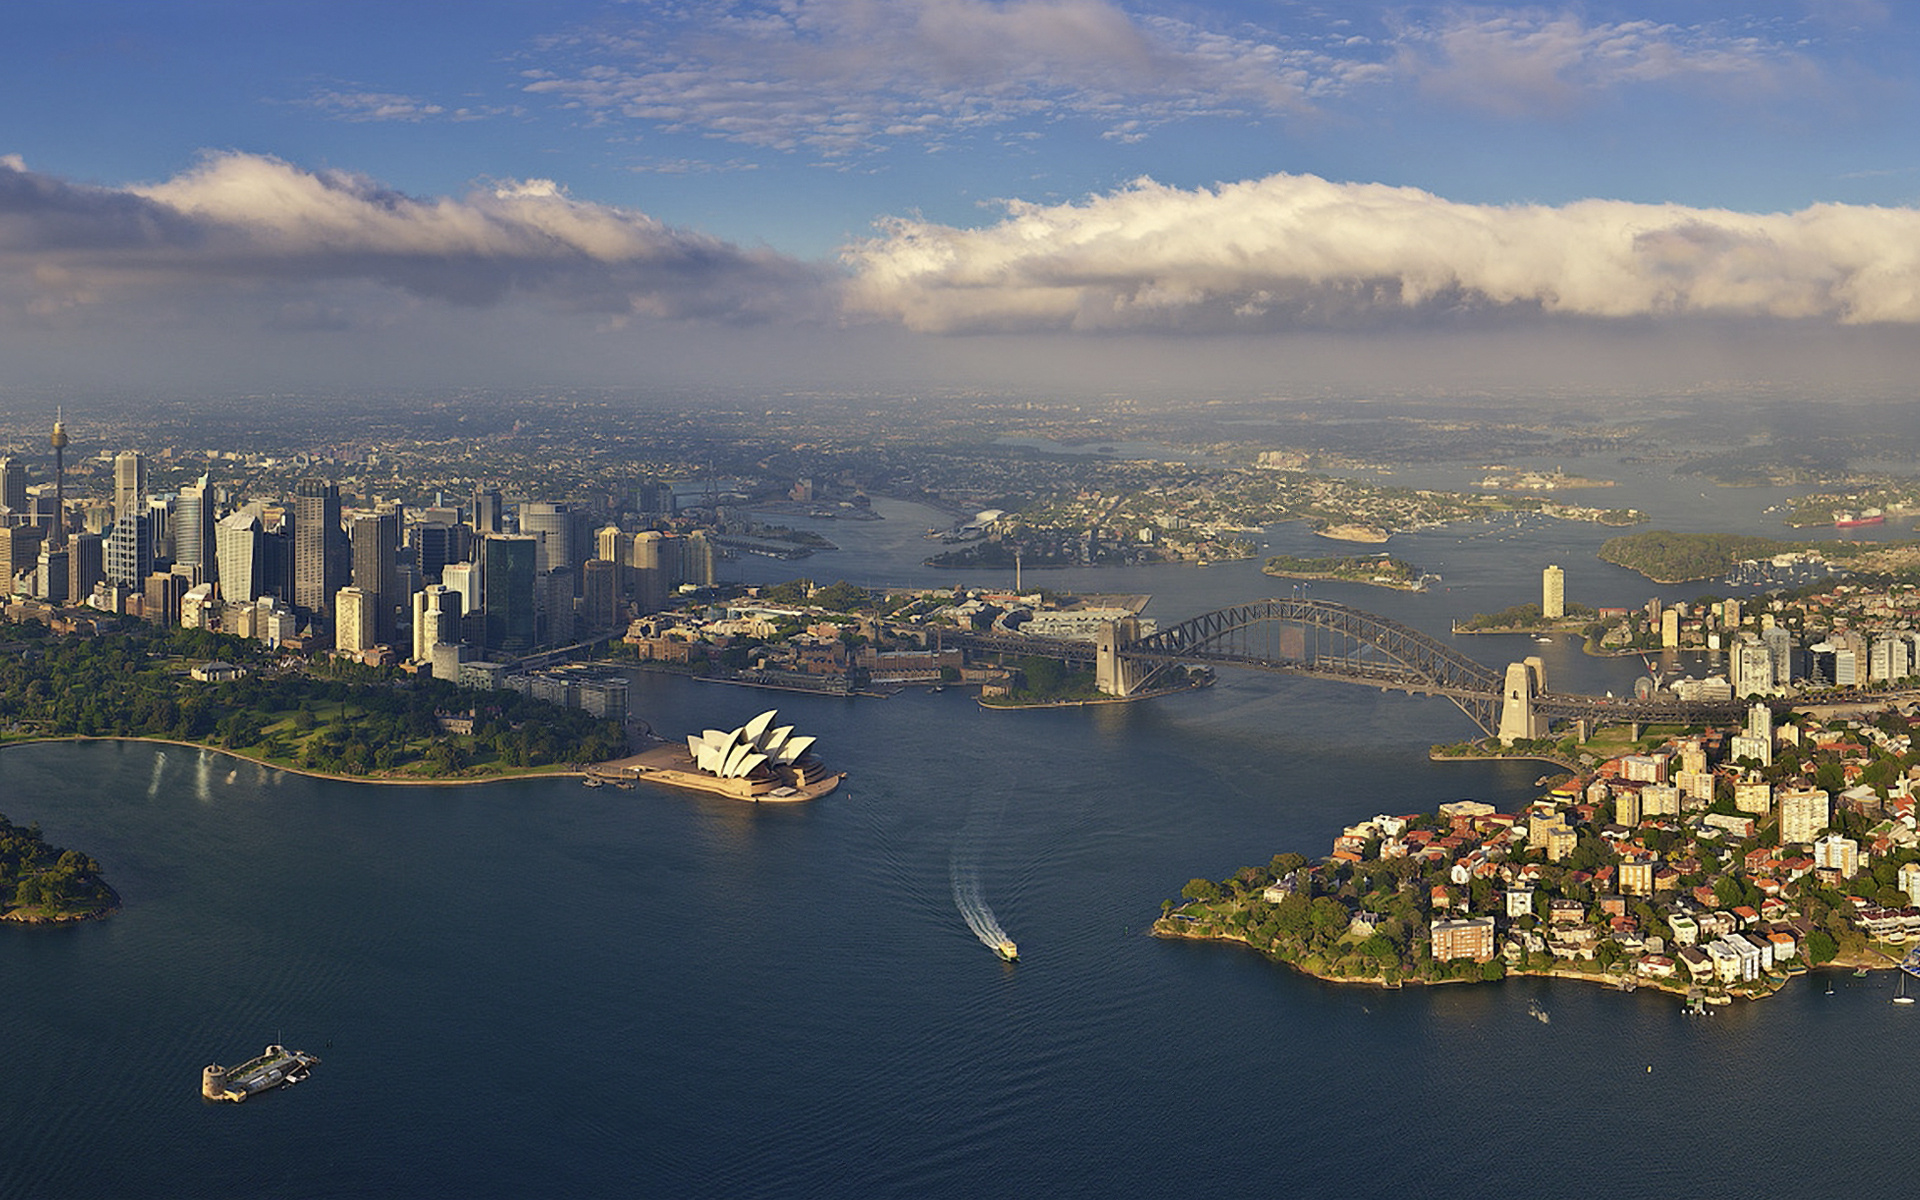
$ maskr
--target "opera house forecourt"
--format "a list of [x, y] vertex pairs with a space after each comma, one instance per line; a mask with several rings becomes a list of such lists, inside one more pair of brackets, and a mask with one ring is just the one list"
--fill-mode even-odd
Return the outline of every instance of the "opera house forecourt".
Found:
[[814, 799], [832, 792], [846, 776], [828, 771], [813, 752], [814, 736], [794, 734], [794, 725], [774, 726], [778, 710], [767, 710], [731, 732], [709, 729], [698, 735], [688, 735], [684, 750], [676, 743], [661, 743], [631, 757], [601, 764], [591, 769], [590, 778], [626, 783], [638, 779], [756, 802], [794, 802]]

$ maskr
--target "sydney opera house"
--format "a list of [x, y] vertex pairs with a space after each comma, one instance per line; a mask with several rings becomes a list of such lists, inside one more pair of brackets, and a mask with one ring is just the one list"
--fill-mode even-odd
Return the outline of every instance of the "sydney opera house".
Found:
[[595, 773], [619, 779], [641, 779], [746, 800], [772, 802], [810, 800], [829, 793], [845, 776], [829, 772], [813, 753], [814, 736], [796, 736], [792, 725], [774, 726], [778, 710], [768, 710], [731, 732], [710, 729], [687, 737], [684, 751], [674, 744], [655, 747], [629, 759], [602, 765]]
[[710, 729], [698, 736], [687, 735], [688, 748], [698, 769], [722, 778], [752, 778], [758, 773], [772, 773], [783, 767], [791, 768], [800, 763], [816, 739], [811, 736], [794, 736], [792, 725], [773, 727], [778, 710], [768, 710], [755, 717], [745, 725], [728, 733]]

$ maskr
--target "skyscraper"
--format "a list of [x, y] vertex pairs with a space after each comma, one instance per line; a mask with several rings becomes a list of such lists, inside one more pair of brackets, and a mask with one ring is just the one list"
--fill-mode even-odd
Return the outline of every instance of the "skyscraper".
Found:
[[14, 580], [23, 573], [37, 569], [39, 552], [43, 537], [43, 531], [33, 526], [0, 527], [0, 596], [12, 594]]
[[104, 539], [99, 533], [79, 533], [68, 540], [69, 598], [70, 603], [83, 603], [98, 584], [104, 580]]
[[592, 536], [588, 510], [572, 503], [529, 501], [519, 505], [519, 532], [541, 538], [537, 570], [543, 573], [567, 569], [575, 573], [569, 577], [577, 588], [579, 580], [578, 572], [590, 555]]
[[715, 580], [715, 557], [713, 545], [704, 532], [696, 530], [687, 535], [681, 542], [681, 561], [679, 573], [679, 581], [703, 587], [713, 587]]
[[374, 644], [392, 646], [397, 636], [397, 609], [402, 600], [397, 587], [397, 569], [399, 518], [397, 512], [389, 511], [357, 516], [352, 524], [352, 584], [367, 596], [372, 609]]
[[635, 597], [642, 613], [656, 612], [664, 608], [667, 594], [674, 581], [666, 564], [666, 548], [670, 545], [662, 533], [655, 531], [644, 531], [634, 536], [632, 557], [632, 574]]
[[176, 565], [201, 568], [201, 579], [212, 582], [218, 578], [215, 536], [215, 495], [206, 475], [202, 475], [196, 482], [182, 487], [176, 500], [174, 525], [173, 558]]
[[69, 550], [48, 540], [41, 548], [38, 557], [37, 584], [34, 594], [47, 603], [56, 605], [69, 603], [70, 573]]
[[463, 529], [456, 525], [431, 519], [408, 527], [408, 531], [421, 577], [428, 583], [440, 582], [442, 569], [449, 563], [461, 561], [465, 553]]
[[150, 523], [144, 512], [130, 511], [123, 515], [117, 515], [111, 532], [106, 540], [104, 570], [107, 579], [124, 587], [135, 589], [144, 588], [154, 562], [153, 544]]
[[307, 615], [331, 620], [335, 595], [346, 580], [346, 542], [341, 523], [341, 507], [337, 484], [317, 479], [302, 480], [296, 489], [294, 536], [294, 607]]
[[119, 452], [115, 459], [114, 476], [115, 480], [114, 511], [116, 519], [127, 514], [144, 514], [146, 510], [147, 472], [143, 456], [133, 449]]
[[537, 624], [535, 588], [537, 543], [533, 536], [494, 534], [486, 537], [482, 545], [484, 633], [486, 648], [511, 652], [525, 651], [535, 643]]
[[1559, 620], [1565, 617], [1565, 586], [1563, 569], [1557, 565], [1548, 565], [1543, 572], [1543, 584], [1542, 617], [1549, 620]]
[[431, 584], [413, 597], [413, 661], [430, 663], [434, 646], [457, 643], [461, 642], [462, 602], [460, 593], [440, 584]]
[[0, 504], [17, 515], [26, 513], [28, 505], [28, 479], [25, 464], [10, 457], [0, 457]]
[[580, 622], [587, 632], [600, 632], [615, 625], [619, 593], [620, 572], [624, 569], [616, 563], [602, 558], [593, 558], [586, 563], [583, 572], [582, 600], [579, 612]]
[[498, 490], [476, 488], [473, 497], [473, 528], [479, 535], [502, 532], [501, 514], [502, 504], [501, 494]]
[[261, 593], [261, 568], [260, 523], [257, 516], [244, 510], [230, 515], [217, 523], [215, 529], [215, 553], [222, 596], [230, 603], [252, 603]]
[[574, 597], [574, 571], [565, 567], [560, 567], [539, 577], [537, 590], [540, 596], [541, 640], [544, 644], [557, 645], [569, 644], [573, 641], [575, 628]]
[[339, 589], [335, 599], [335, 649], [355, 653], [376, 646], [374, 598], [361, 588], [350, 586]]

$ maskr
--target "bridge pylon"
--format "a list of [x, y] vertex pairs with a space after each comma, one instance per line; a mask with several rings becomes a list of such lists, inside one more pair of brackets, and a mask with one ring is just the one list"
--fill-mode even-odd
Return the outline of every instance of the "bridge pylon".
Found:
[[1548, 718], [1535, 711], [1533, 702], [1544, 689], [1544, 662], [1536, 656], [1523, 661], [1511, 663], [1506, 670], [1497, 736], [1502, 743], [1509, 745], [1520, 739], [1533, 739], [1545, 736], [1548, 730]]
[[1130, 617], [1110, 623], [1099, 632], [1096, 645], [1096, 688], [1104, 694], [1124, 697], [1133, 693], [1139, 685], [1143, 667], [1123, 656], [1124, 649], [1139, 637], [1139, 621]]

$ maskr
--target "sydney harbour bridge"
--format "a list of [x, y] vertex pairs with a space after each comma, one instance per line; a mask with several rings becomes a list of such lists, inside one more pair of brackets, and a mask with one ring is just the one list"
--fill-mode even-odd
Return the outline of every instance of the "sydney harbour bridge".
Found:
[[1212, 611], [1142, 636], [1135, 621], [1115, 621], [1095, 642], [974, 634], [952, 639], [977, 649], [1047, 656], [1094, 666], [1100, 690], [1119, 697], [1154, 691], [1173, 670], [1185, 664], [1226, 665], [1299, 674], [1446, 698], [1458, 706], [1487, 734], [1506, 740], [1545, 737], [1552, 722], [1696, 724], [1737, 719], [1746, 707], [1740, 702], [1597, 696], [1553, 692], [1547, 685], [1544, 664], [1537, 656], [1510, 664], [1503, 671], [1479, 662], [1430, 635], [1399, 622], [1338, 603], [1296, 596], [1253, 601]]

